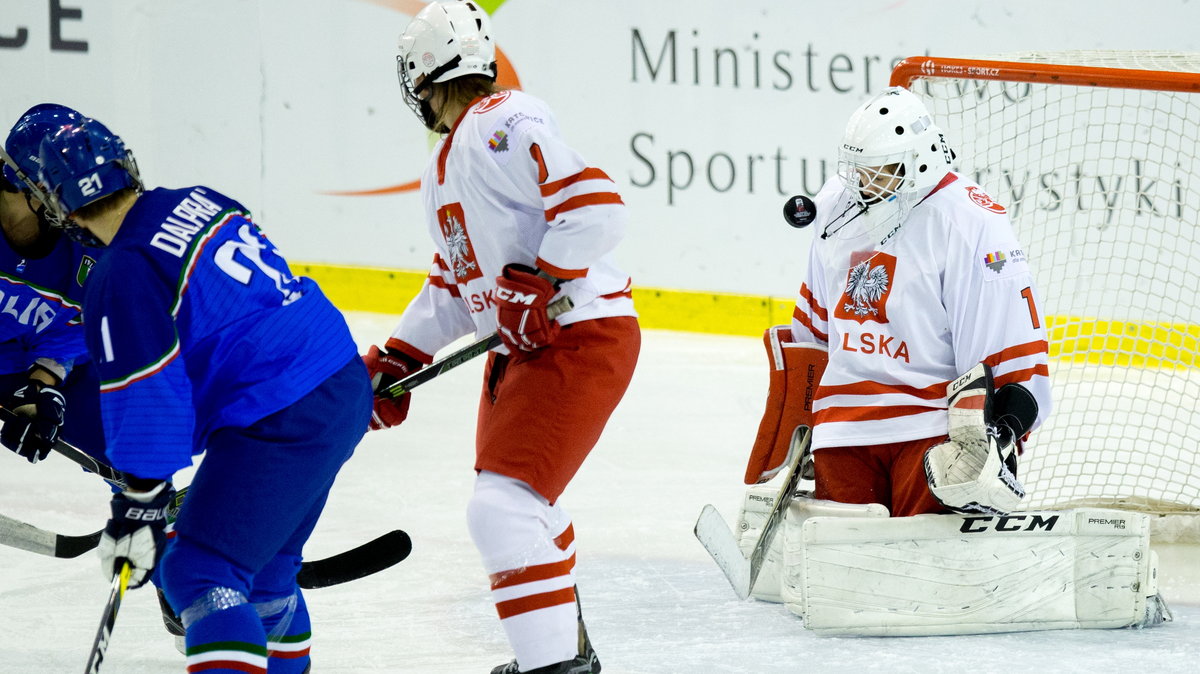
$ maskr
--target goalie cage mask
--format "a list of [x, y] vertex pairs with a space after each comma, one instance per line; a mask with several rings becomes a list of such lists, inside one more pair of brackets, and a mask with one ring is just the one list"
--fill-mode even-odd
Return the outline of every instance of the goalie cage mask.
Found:
[[917, 96], [902, 87], [890, 87], [858, 108], [848, 122], [839, 151], [838, 175], [848, 194], [860, 224], [845, 231], [848, 236], [867, 234], [881, 237], [880, 246], [899, 228], [913, 207], [950, 171], [955, 155], [948, 145], [940, 128], [934, 124], [925, 106]]

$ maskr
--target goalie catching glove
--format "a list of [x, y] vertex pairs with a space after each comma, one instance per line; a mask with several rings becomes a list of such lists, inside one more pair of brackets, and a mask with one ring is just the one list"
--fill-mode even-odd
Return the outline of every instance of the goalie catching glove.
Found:
[[1017, 442], [1031, 427], [1037, 415], [1037, 404], [1028, 390], [1018, 384], [1008, 384], [994, 394], [991, 367], [981, 363], [948, 385], [949, 440], [929, 449], [925, 457], [925, 470], [931, 493], [944, 506], [954, 511], [1004, 515], [1018, 508], [1026, 493], [1016, 476]]
[[103, 532], [98, 549], [101, 561], [101, 569], [106, 579], [110, 579], [121, 570], [123, 564], [128, 561], [131, 571], [128, 586], [132, 590], [140, 587], [148, 581], [164, 551], [166, 542], [167, 509], [175, 494], [175, 490], [169, 481], [140, 481], [150, 488], [143, 490], [128, 490], [115, 494], [111, 501], [112, 515]]

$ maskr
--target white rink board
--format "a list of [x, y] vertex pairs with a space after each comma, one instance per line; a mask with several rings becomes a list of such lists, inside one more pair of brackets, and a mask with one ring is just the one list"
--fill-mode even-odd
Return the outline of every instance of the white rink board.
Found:
[[[1122, 0], [991, 1], [665, 0], [493, 0], [495, 34], [526, 90], [549, 101], [569, 142], [616, 181], [632, 215], [629, 239], [616, 255], [637, 286], [792, 297], [801, 282], [811, 234], [783, 226], [779, 209], [787, 195], [815, 192], [834, 167], [835, 150], [849, 112], [885, 85], [894, 60], [929, 53], [953, 57], [1049, 49], [1152, 49], [1200, 51], [1200, 4], [1183, 0], [1161, 0], [1145, 11]], [[290, 260], [426, 270], [431, 254], [415, 193], [367, 197], [329, 196], [328, 191], [381, 189], [417, 179], [428, 155], [429, 138], [402, 102], [393, 64], [396, 38], [420, 0], [330, 0], [322, 2], [219, 0], [186, 3], [157, 0], [59, 0], [56, 21], [41, 0], [5, 0], [0, 15], [0, 126], [6, 126], [31, 105], [49, 100], [72, 105], [107, 122], [131, 144], [150, 185], [208, 184], [245, 202]], [[87, 52], [65, 50], [63, 45], [86, 44]]]
[[[780, 605], [739, 601], [690, 531], [702, 504], [712, 502], [732, 521], [744, 493], [740, 478], [765, 396], [767, 378], [759, 339], [646, 332], [641, 361], [629, 392], [601, 442], [561, 501], [576, 522], [580, 592], [590, 631], [607, 674], [842, 672], [1105, 672], [1109, 671], [1190, 672], [1200, 654], [1200, 571], [1194, 551], [1171, 557], [1178, 574], [1162, 579], [1163, 592], [1175, 609], [1176, 623], [1152, 630], [1080, 631], [935, 638], [816, 638]], [[315, 619], [314, 670], [326, 674], [480, 674], [511, 657], [488, 594], [485, 577], [466, 530], [464, 508], [472, 483], [474, 418], [482, 361], [477, 359], [417, 391], [410, 420], [397, 429], [370, 435], [343, 471], [307, 552], [313, 559], [331, 555], [398, 526], [413, 535], [414, 552], [407, 561], [374, 577], [306, 594]], [[108, 588], [93, 554], [73, 560], [55, 560], [0, 546], [0, 673], [54, 674], [82, 669]], [[106, 516], [106, 489], [56, 456], [34, 467], [5, 452], [0, 457], [0, 512], [64, 533], [79, 534], [101, 527]], [[103, 671], [138, 674], [182, 671], [182, 660], [162, 626], [153, 592], [137, 589], [126, 598]], [[352, 328], [363, 345], [389, 334], [396, 317], [353, 313]]]

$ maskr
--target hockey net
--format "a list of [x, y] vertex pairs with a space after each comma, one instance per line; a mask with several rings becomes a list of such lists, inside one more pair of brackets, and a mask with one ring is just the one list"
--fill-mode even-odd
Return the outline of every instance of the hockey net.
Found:
[[1200, 191], [1200, 53], [1078, 52], [1012, 54], [981, 59], [909, 58], [894, 69], [891, 84], [905, 86], [922, 97], [957, 153], [957, 170], [976, 179], [1009, 212], [1033, 266], [1050, 343], [1054, 413], [1031, 440], [1022, 469], [1031, 509], [1091, 506], [1124, 508], [1159, 515], [1159, 537], [1190, 539], [1188, 531], [1200, 518], [1165, 516], [1200, 512]]

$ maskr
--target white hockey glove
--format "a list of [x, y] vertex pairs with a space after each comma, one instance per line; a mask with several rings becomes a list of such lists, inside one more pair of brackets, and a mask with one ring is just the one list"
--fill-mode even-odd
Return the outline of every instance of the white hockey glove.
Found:
[[1036, 403], [1026, 389], [1013, 383], [1005, 387], [1004, 399], [1012, 408], [993, 416], [993, 383], [990, 366], [981, 363], [949, 384], [949, 440], [929, 449], [925, 457], [925, 470], [931, 492], [942, 505], [956, 512], [1006, 514], [1018, 508], [1026, 493], [1016, 476], [1017, 440], [1028, 430], [1036, 416]]
[[123, 563], [128, 562], [132, 568], [128, 588], [138, 588], [148, 581], [165, 549], [166, 537], [167, 510], [175, 494], [175, 490], [170, 482], [161, 481], [146, 491], [127, 491], [114, 494], [111, 503], [112, 516], [105, 528], [98, 547], [102, 572], [107, 580], [120, 571]]

